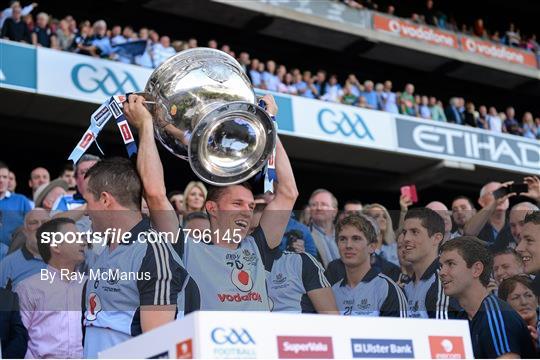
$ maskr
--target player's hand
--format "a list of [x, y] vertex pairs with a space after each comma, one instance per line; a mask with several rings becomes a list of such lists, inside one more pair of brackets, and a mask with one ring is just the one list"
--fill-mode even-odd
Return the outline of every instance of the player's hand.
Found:
[[528, 187], [528, 192], [524, 193], [521, 194], [521, 195], [529, 197], [537, 201], [538, 202], [540, 202], [540, 178], [537, 176], [530, 176], [524, 178], [524, 182], [527, 183]]
[[144, 104], [145, 100], [142, 96], [131, 94], [123, 105], [123, 110], [129, 123], [130, 124], [139, 130], [144, 126], [152, 126], [152, 117], [150, 113]]
[[278, 107], [273, 96], [270, 94], [265, 94], [261, 99], [266, 105], [266, 111], [272, 116], [276, 116], [278, 112]]

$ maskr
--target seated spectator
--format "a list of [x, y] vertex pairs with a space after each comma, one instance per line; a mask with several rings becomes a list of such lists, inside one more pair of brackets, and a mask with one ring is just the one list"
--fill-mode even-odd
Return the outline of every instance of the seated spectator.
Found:
[[276, 64], [273, 60], [269, 60], [266, 64], [266, 69], [267, 70], [262, 73], [262, 81], [261, 88], [266, 89], [270, 91], [276, 91], [278, 90], [279, 80], [276, 74]]
[[365, 98], [366, 99], [367, 107], [370, 109], [378, 109], [378, 105], [377, 94], [374, 90], [374, 85], [373, 81], [367, 79], [364, 83], [364, 90], [360, 92], [360, 96]]
[[522, 135], [522, 130], [519, 123], [515, 118], [515, 111], [513, 107], [508, 107], [506, 110], [506, 115], [507, 117], [505, 121], [504, 119], [504, 128], [502, 129], [505, 129], [507, 133], [515, 135]]
[[[46, 266], [38, 252], [38, 242], [35, 236], [26, 236], [24, 245], [19, 249], [6, 256], [0, 264], [0, 287], [6, 287], [10, 282], [14, 287], [20, 282], [28, 277], [40, 272]], [[27, 216], [27, 224], [30, 229], [37, 228], [43, 223], [49, 220], [48, 213], [45, 209], [35, 208]]]
[[468, 221], [476, 214], [476, 210], [472, 201], [467, 197], [463, 196], [459, 196], [453, 200], [452, 205], [452, 218], [455, 226], [455, 230], [450, 237], [452, 238], [464, 235], [464, 231], [463, 228]]
[[11, 359], [24, 358], [27, 350], [27, 344], [29, 339], [27, 330], [22, 322], [19, 309], [19, 297], [9, 289], [4, 287], [0, 287], [0, 342], [3, 359]]
[[40, 186], [44, 184], [48, 184], [50, 181], [50, 174], [48, 170], [42, 167], [36, 167], [31, 171], [29, 180], [28, 185], [32, 191], [32, 200], [33, 198], [35, 193]]
[[[41, 272], [33, 275], [20, 282], [15, 288], [20, 300], [20, 310], [23, 323], [29, 331], [29, 340], [26, 358], [83, 358], [83, 337], [81, 324], [82, 302], [82, 295], [86, 280], [76, 269], [85, 259], [85, 244], [66, 242], [53, 246], [49, 243], [38, 241], [39, 253], [46, 264], [47, 280], [43, 280]], [[42, 233], [76, 233], [77, 229], [73, 220], [65, 218], [58, 218], [45, 223], [38, 229], [37, 238], [41, 239]], [[69, 276], [62, 275], [65, 271]], [[77, 279], [72, 278], [76, 273]]]
[[[498, 295], [500, 299], [508, 303], [521, 317], [532, 334], [538, 335], [538, 330], [540, 326], [538, 315], [538, 298], [535, 294], [533, 281], [526, 275], [517, 275], [504, 280], [499, 287]], [[540, 339], [537, 338], [535, 342], [536, 349], [540, 348]]]
[[352, 86], [354, 86], [350, 84], [346, 84], [343, 90], [342, 96], [341, 97], [340, 102], [346, 105], [355, 105], [357, 102], [358, 98], [354, 95], [352, 91]]
[[295, 86], [297, 89], [299, 95], [304, 97], [311, 98], [315, 98], [316, 89], [314, 87], [313, 83], [313, 79], [310, 71], [304, 71], [303, 76], [297, 75], [297, 78], [295, 80]]
[[297, 95], [298, 92], [296, 87], [294, 83], [294, 79], [292, 74], [291, 73], [287, 73], [285, 76], [285, 80], [283, 83], [284, 87], [284, 91], [282, 92], [287, 93], [293, 95]]
[[200, 212], [205, 210], [204, 206], [206, 198], [208, 192], [206, 186], [202, 182], [198, 181], [191, 181], [186, 187], [184, 193], [184, 207], [186, 216], [193, 212]]
[[438, 99], [434, 98], [433, 96], [429, 98], [429, 109], [431, 114], [431, 118], [436, 121], [446, 122], [447, 121], [446, 116], [443, 109], [442, 102], [436, 100]]
[[362, 86], [354, 74], [349, 74], [349, 75], [345, 83], [345, 86], [349, 85], [350, 87], [351, 93], [356, 97], [358, 97], [362, 88]]
[[475, 107], [473, 103], [471, 102], [467, 102], [466, 107], [466, 109], [464, 113], [464, 125], [473, 127], [477, 127], [478, 125], [478, 115], [476, 111], [475, 112]]
[[532, 114], [529, 112], [525, 112], [522, 121], [523, 125], [522, 129], [524, 137], [532, 139], [536, 139], [536, 135], [538, 130], [535, 124]]
[[1, 31], [1, 37], [8, 40], [20, 42], [31, 43], [30, 31], [27, 25], [22, 18], [21, 7], [19, 2], [14, 2], [11, 7], [11, 17], [6, 18], [3, 24]]
[[167, 36], [161, 36], [159, 43], [154, 46], [154, 63], [156, 67], [157, 67], [170, 57], [177, 53], [170, 45], [170, 38]]
[[9, 170], [8, 177], [8, 191], [11, 191], [9, 192], [14, 193], [16, 189], [17, 185], [16, 176], [14, 172], [10, 171]]
[[[0, 29], [2, 28], [4, 23], [6, 19], [12, 17], [13, 12], [13, 8], [16, 6], [20, 7], [21, 6], [19, 1], [10, 1], [10, 6], [0, 11]], [[32, 10], [38, 6], [38, 3], [33, 3], [31, 4], [26, 6], [22, 8], [21, 13], [23, 17], [30, 14], [31, 14]]]
[[521, 256], [513, 249], [507, 248], [496, 252], [493, 256], [493, 276], [498, 286], [505, 280], [516, 275], [524, 275], [524, 271], [523, 262]]
[[428, 97], [424, 95], [424, 96], [421, 97], [420, 105], [418, 107], [419, 115], [421, 118], [428, 119], [432, 119], [432, 115], [430, 110]]
[[313, 92], [316, 98], [321, 99], [326, 93], [327, 88], [326, 71], [322, 70], [318, 70], [316, 75], [314, 79], [312, 79], [313, 85]]
[[334, 74], [330, 76], [328, 83], [326, 83], [326, 87], [324, 95], [320, 97], [321, 100], [326, 101], [335, 102], [339, 102], [340, 98], [342, 97], [343, 93], [341, 86], [338, 82], [337, 75]]
[[39, 227], [44, 223], [50, 220], [50, 213], [44, 209], [40, 208], [35, 208], [25, 216], [24, 225], [14, 234], [13, 239], [9, 248], [9, 254], [10, 254], [17, 250], [22, 248], [26, 243], [28, 241], [30, 241], [30, 248], [34, 244], [36, 237], [36, 232]]
[[93, 28], [93, 36], [91, 42], [91, 54], [96, 57], [107, 58], [112, 52], [112, 48], [109, 37], [107, 37], [107, 26], [105, 20], [99, 20], [94, 23]]
[[473, 34], [478, 37], [486, 39], [488, 38], [488, 34], [484, 26], [484, 22], [482, 18], [479, 18], [475, 20], [473, 27]]
[[323, 266], [327, 267], [332, 260], [339, 258], [339, 253], [335, 239], [335, 234], [334, 221], [336, 217], [338, 209], [338, 203], [336, 197], [329, 191], [325, 189], [316, 189], [311, 195], [309, 201], [311, 219], [310, 230], [318, 253], [317, 257], [321, 259]]
[[111, 30], [110, 39], [110, 43], [113, 47], [116, 45], [124, 43], [128, 40], [124, 37], [122, 33], [122, 29], [120, 25], [114, 25]]
[[506, 212], [509, 207], [509, 197], [514, 195], [510, 194], [496, 199], [493, 193], [500, 188], [509, 185], [496, 182], [490, 182], [482, 187], [478, 201], [478, 204], [483, 208], [471, 218], [464, 227], [464, 234], [470, 236], [475, 236], [491, 245], [496, 244], [509, 244], [512, 240], [512, 236], [509, 225], [506, 220]]
[[383, 91], [381, 95], [381, 110], [396, 114], [399, 113], [397, 102], [396, 94], [392, 90], [392, 82], [388, 80], [384, 82], [384, 86]]
[[449, 104], [447, 108], [445, 110], [446, 117], [448, 122], [451, 123], [459, 124], [463, 124], [464, 120], [464, 115], [460, 110], [460, 104], [459, 98], [455, 97], [454, 97], [449, 100]]
[[377, 223], [380, 233], [380, 234], [375, 245], [375, 254], [380, 254], [383, 258], [392, 263], [399, 266], [399, 262], [397, 254], [397, 245], [391, 217], [387, 209], [382, 205], [374, 203], [367, 205], [362, 209], [363, 213], [374, 219]]
[[371, 266], [371, 255], [374, 251], [377, 238], [374, 226], [365, 216], [352, 214], [337, 223], [336, 228], [336, 239], [341, 260], [345, 267], [345, 276], [332, 286], [339, 312], [343, 315], [358, 316], [407, 317], [407, 301], [402, 291], [396, 283], [377, 269]]
[[0, 162], [0, 212], [2, 215], [0, 230], [0, 242], [9, 247], [11, 243], [11, 238], [13, 231], [23, 224], [25, 215], [30, 211], [31, 207], [30, 203], [23, 195], [12, 193], [8, 190], [8, 183], [9, 169], [4, 163]]
[[401, 95], [400, 99], [401, 109], [401, 113], [405, 115], [417, 116], [417, 110], [415, 102], [414, 93], [414, 86], [411, 84], [407, 84], [404, 91]]
[[488, 119], [487, 109], [485, 105], [481, 105], [479, 108], [477, 121], [477, 125], [479, 128], [489, 130], [489, 126]]
[[75, 33], [72, 33], [69, 27], [69, 23], [66, 19], [62, 19], [59, 24], [59, 26], [55, 33], [57, 41], [56, 45], [58, 50], [68, 51], [75, 37]]
[[41, 207], [49, 211], [52, 210], [53, 206], [59, 198], [67, 194], [68, 184], [64, 180], [60, 179], [56, 179], [49, 183], [41, 185], [36, 191], [34, 195], [34, 201], [35, 207]]
[[519, 30], [516, 30], [514, 23], [510, 23], [509, 25], [509, 29], [506, 31], [505, 36], [505, 43], [509, 46], [516, 47], [520, 47], [521, 37], [519, 33]]
[[487, 115], [486, 120], [487, 118], [488, 129], [493, 132], [499, 133], [503, 132], [504, 127], [503, 126], [503, 122], [499, 115], [498, 114], [496, 108], [492, 106], [492, 107], [489, 108], [489, 115]]
[[262, 80], [262, 72], [259, 71], [259, 63], [260, 65], [259, 59], [255, 58], [251, 59], [250, 69], [248, 73], [248, 74], [252, 83], [253, 87], [257, 88], [261, 88]]
[[49, 15], [43, 12], [42, 12], [37, 15], [36, 20], [36, 25], [33, 29], [31, 35], [32, 44], [38, 46], [49, 48], [58, 48], [56, 34], [54, 34], [49, 26]]
[[429, 0], [426, 2], [426, 6], [422, 15], [423, 15], [425, 23], [428, 25], [434, 26], [438, 26], [438, 19], [436, 15], [436, 11], [434, 8], [434, 4], [433, 0]]

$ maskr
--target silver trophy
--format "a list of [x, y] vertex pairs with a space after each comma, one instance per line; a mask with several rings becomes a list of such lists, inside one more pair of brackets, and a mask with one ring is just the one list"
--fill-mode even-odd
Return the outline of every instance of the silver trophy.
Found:
[[148, 106], [154, 120], [155, 136], [169, 151], [178, 157], [189, 161], [192, 169], [201, 179], [210, 184], [222, 186], [240, 183], [248, 179], [260, 171], [273, 151], [276, 141], [276, 130], [274, 122], [266, 112], [257, 105], [257, 100], [251, 84], [241, 65], [232, 57], [221, 51], [208, 48], [196, 48], [183, 51], [168, 59], [152, 73], [146, 85], [143, 96], [152, 104]]

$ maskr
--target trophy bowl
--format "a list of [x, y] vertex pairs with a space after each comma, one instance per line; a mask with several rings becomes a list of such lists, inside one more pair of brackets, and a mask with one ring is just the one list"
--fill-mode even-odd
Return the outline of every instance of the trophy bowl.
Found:
[[148, 108], [153, 115], [155, 136], [167, 150], [176, 156], [188, 161], [195, 174], [204, 181], [212, 185], [223, 186], [244, 182], [260, 171], [273, 151], [277, 136], [274, 121], [265, 111], [257, 105], [257, 99], [250, 81], [240, 64], [231, 56], [221, 51], [208, 48], [195, 48], [180, 52], [168, 59], [153, 71], [146, 85], [143, 96], [150, 102], [156, 103]]

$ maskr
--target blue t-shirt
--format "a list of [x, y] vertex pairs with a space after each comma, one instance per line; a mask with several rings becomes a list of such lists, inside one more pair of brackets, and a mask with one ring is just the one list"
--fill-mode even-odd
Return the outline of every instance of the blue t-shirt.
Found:
[[6, 256], [0, 263], [0, 287], [6, 287], [6, 286], [11, 278], [13, 288], [21, 281], [39, 272], [47, 267], [47, 264], [40, 258], [34, 257], [24, 245], [23, 247]]
[[31, 206], [26, 197], [20, 194], [12, 193], [8, 191], [3, 198], [0, 199], [0, 242], [8, 246], [11, 244], [11, 236], [14, 230], [23, 225], [25, 215], [31, 210]]
[[359, 95], [365, 97], [367, 104], [369, 104], [372, 109], [379, 109], [377, 95], [378, 94], [374, 91], [368, 91], [370, 92], [365, 91], [361, 91]]
[[0, 244], [0, 262], [2, 261], [5, 256], [6, 256], [9, 249], [5, 244], [1, 243]]

